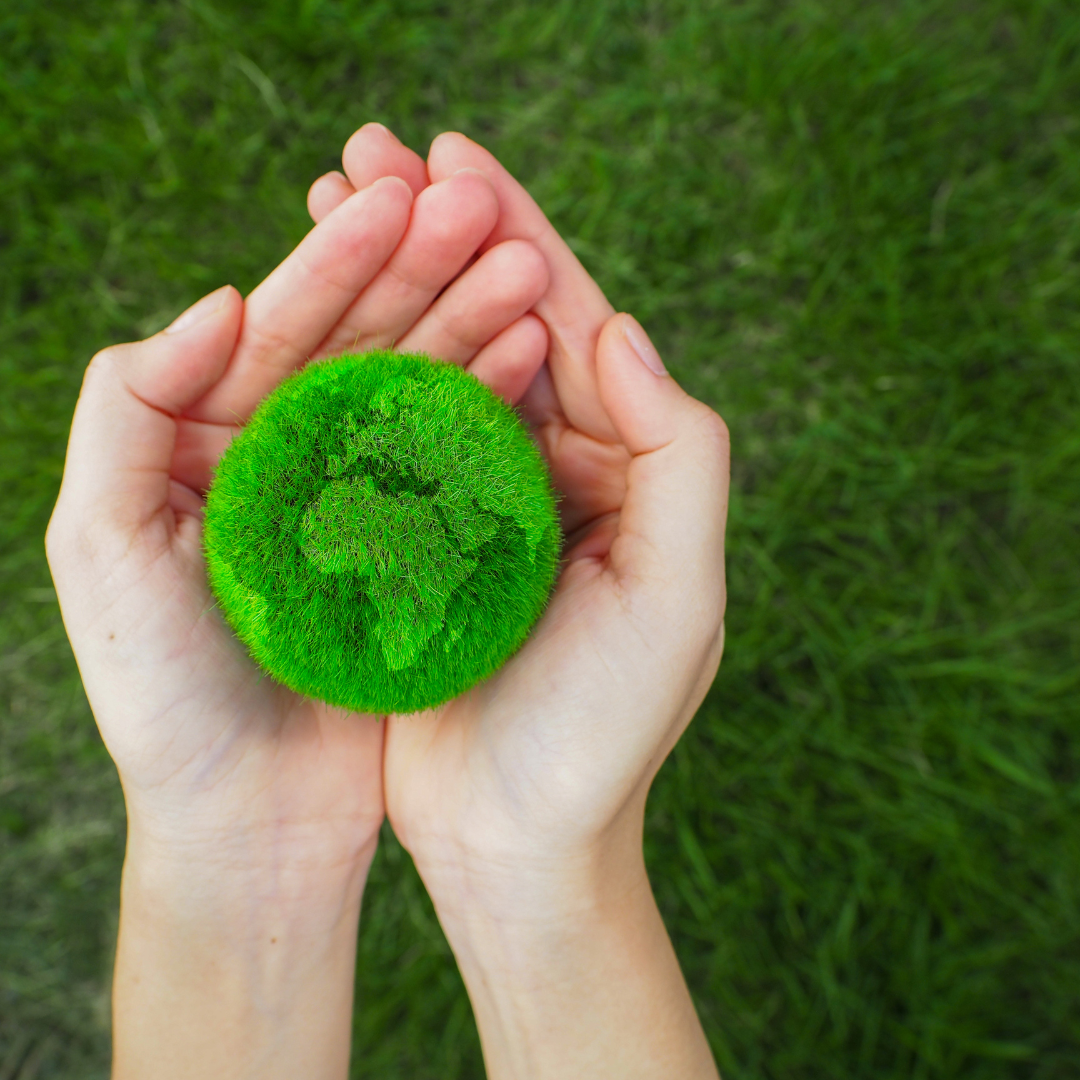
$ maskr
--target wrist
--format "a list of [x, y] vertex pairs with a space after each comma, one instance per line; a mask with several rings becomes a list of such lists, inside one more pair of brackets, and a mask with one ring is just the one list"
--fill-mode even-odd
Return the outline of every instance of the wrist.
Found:
[[231, 843], [180, 842], [145, 833], [139, 826], [130, 825], [122, 877], [122, 899], [129, 909], [152, 909], [160, 918], [180, 922], [190, 918], [205, 926], [238, 927], [246, 934], [261, 933], [261, 924], [283, 920], [299, 928], [308, 923], [329, 929], [336, 920], [357, 918], [364, 888], [376, 846], [377, 836], [361, 849], [338, 855], [304, 853], [295, 843], [275, 844], [270, 838], [234, 837]]
[[716, 1068], [654, 898], [645, 867], [642, 840], [644, 808], [633, 803], [591, 843], [504, 843], [462, 846], [428, 843], [413, 855], [464, 978], [476, 1017], [490, 1080], [544, 1080], [571, 1076], [608, 1075], [647, 1080], [678, 1076], [691, 1080], [716, 1080]]
[[444, 832], [411, 832], [407, 847], [442, 921], [452, 923], [475, 917], [526, 926], [551, 918], [568, 919], [611, 904], [630, 889], [648, 888], [643, 852], [644, 804], [631, 798], [618, 816], [596, 832], [505, 829], [488, 821], [482, 834], [451, 835]]
[[342, 1078], [347, 1074], [359, 910], [371, 857], [333, 866], [287, 859], [277, 866], [204, 845], [160, 845], [137, 833], [130, 840], [122, 878], [120, 928], [113, 988], [115, 1080], [151, 1075], [167, 1080], [209, 1075], [249, 1076], [267, 1080], [283, 1077]]
[[478, 986], [501, 995], [526, 994], [538, 980], [574, 983], [580, 957], [601, 940], [631, 933], [642, 912], [656, 907], [643, 860], [618, 867], [610, 865], [606, 874], [599, 865], [565, 867], [556, 875], [517, 874], [494, 890], [488, 877], [480, 889], [474, 877], [451, 897], [446, 893], [435, 903], [436, 913], [471, 993]]
[[543, 850], [522, 845], [521, 852], [464, 850], [447, 846], [440, 856], [429, 856], [415, 862], [447, 934], [469, 936], [471, 926], [480, 929], [494, 924], [519, 934], [543, 933], [548, 924], [565, 924], [603, 918], [618, 910], [626, 896], [650, 891], [640, 836], [630, 832], [583, 848]]
[[377, 847], [381, 818], [369, 820], [323, 818], [285, 820], [262, 808], [252, 809], [252, 805], [218, 805], [198, 811], [165, 812], [125, 793], [128, 815], [124, 878], [143, 889], [166, 893], [180, 902], [206, 906], [226, 903], [233, 896], [273, 898], [275, 903], [309, 907], [315, 900], [358, 908], [362, 889]]
[[495, 1080], [545, 1080], [568, 1076], [608, 1075], [647, 1080], [678, 1076], [691, 1080], [717, 1080], [715, 1066], [652, 892], [640, 847], [635, 852], [617, 849], [549, 868], [508, 874], [489, 866], [461, 876], [454, 891], [444, 889], [434, 904], [474, 1006], [488, 1076]]

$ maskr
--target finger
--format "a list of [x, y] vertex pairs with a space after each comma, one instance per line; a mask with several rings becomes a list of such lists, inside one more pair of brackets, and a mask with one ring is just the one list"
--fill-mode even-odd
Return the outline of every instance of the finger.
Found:
[[181, 417], [177, 422], [176, 438], [171, 469], [171, 478], [201, 496], [208, 491], [218, 462], [229, 445], [243, 428], [239, 425], [213, 424]]
[[[466, 368], [512, 406], [516, 404], [530, 386], [543, 363], [547, 349], [547, 331], [541, 320], [534, 315], [526, 314], [514, 322], [484, 346]], [[242, 429], [239, 425], [212, 424], [179, 417], [171, 470], [172, 479], [194, 492], [202, 494], [209, 489], [217, 463], [231, 442]]]
[[426, 166], [420, 156], [407, 148], [383, 125], [372, 121], [355, 132], [346, 145], [342, 159], [349, 172], [349, 177], [335, 171], [322, 176], [312, 184], [308, 194], [308, 208], [310, 216], [317, 223], [354, 192], [368, 186], [384, 176], [395, 175], [408, 182], [415, 197], [428, 185]]
[[536, 435], [544, 428], [560, 422], [565, 422], [551, 376], [549, 366], [545, 363], [539, 370], [520, 401], [524, 421]]
[[610, 548], [610, 564], [617, 581], [631, 593], [666, 608], [683, 605], [705, 617], [722, 617], [724, 601], [723, 551], [728, 497], [729, 443], [726, 425], [712, 409], [689, 395], [668, 375], [654, 373], [650, 366], [663, 370], [659, 357], [640, 325], [630, 315], [618, 314], [605, 325], [598, 344], [597, 365], [602, 403], [632, 457], [627, 472], [627, 490], [619, 517], [618, 533]]
[[307, 205], [309, 214], [315, 223], [319, 222], [355, 192], [355, 189], [342, 172], [332, 171], [318, 178], [309, 189], [307, 197]]
[[467, 366], [467, 370], [510, 405], [515, 405], [523, 396], [543, 364], [548, 348], [547, 328], [536, 315], [524, 314], [484, 346]]
[[88, 367], [73, 420], [58, 509], [67, 520], [83, 523], [95, 522], [117, 536], [131, 535], [168, 508], [177, 417], [221, 377], [232, 353], [242, 321], [243, 302], [237, 290], [227, 285], [199, 301], [166, 330], [144, 341], [110, 347], [95, 356]]
[[546, 262], [537, 250], [525, 241], [511, 240], [489, 250], [464, 274], [448, 288], [396, 346], [401, 351], [425, 352], [434, 357], [462, 364], [473, 358], [485, 344], [531, 308], [547, 287], [548, 277]]
[[387, 263], [350, 306], [316, 351], [315, 356], [334, 355], [344, 350], [361, 351], [373, 347], [387, 347], [402, 337], [416, 322], [442, 290], [458, 274], [493, 227], [498, 216], [498, 203], [491, 185], [481, 173], [467, 169], [423, 190], [413, 203], [408, 230]]
[[[534, 315], [526, 314], [511, 324], [480, 350], [467, 369], [511, 405], [516, 404], [529, 387], [543, 363], [547, 350], [547, 331], [541, 320]], [[209, 490], [217, 463], [229, 445], [242, 429], [239, 425], [212, 424], [179, 417], [171, 469], [171, 478], [192, 492], [202, 494]]]
[[616, 432], [598, 400], [594, 350], [602, 327], [615, 311], [564, 240], [558, 234], [529, 194], [486, 149], [459, 133], [444, 133], [433, 140], [428, 159], [428, 172], [433, 182], [465, 166], [481, 170], [493, 184], [500, 206], [500, 217], [485, 246], [490, 247], [510, 239], [524, 239], [533, 243], [545, 257], [550, 271], [550, 285], [535, 310], [547, 325], [550, 336], [548, 364], [561, 405], [572, 426], [597, 439], [615, 440]]
[[627, 468], [631, 456], [621, 443], [592, 438], [570, 425], [563, 413], [546, 363], [541, 366], [519, 403], [524, 420], [547, 460], [555, 486], [562, 496], [559, 505], [560, 522], [569, 542], [574, 536], [592, 527], [599, 518], [618, 511], [625, 497]]
[[382, 124], [371, 122], [362, 127], [352, 135], [344, 147], [342, 159], [345, 174], [355, 190], [359, 191], [385, 176], [396, 176], [408, 182], [415, 198], [428, 185], [429, 179], [425, 162], [418, 154], [406, 147]]
[[246, 299], [240, 340], [224, 377], [187, 413], [191, 418], [214, 423], [243, 423], [258, 404], [280, 381], [308, 359], [363, 288], [377, 275], [406, 231], [412, 198], [409, 188], [399, 177], [387, 177], [350, 197], [310, 231], [301, 243]]

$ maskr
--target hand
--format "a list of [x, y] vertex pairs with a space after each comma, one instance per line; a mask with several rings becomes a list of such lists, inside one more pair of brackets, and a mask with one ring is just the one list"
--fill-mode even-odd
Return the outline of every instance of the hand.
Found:
[[[248, 960], [257, 955], [254, 940], [279, 943], [280, 964], [303, 966], [310, 990], [322, 985], [319, 964], [335, 976], [334, 990], [315, 991], [335, 997], [319, 1016], [343, 1027], [347, 1055], [352, 955], [347, 948], [383, 814], [381, 717], [352, 715], [297, 696], [263, 676], [219, 616], [208, 591], [200, 541], [203, 500], [217, 457], [262, 397], [306, 358], [376, 343], [426, 351], [477, 370], [499, 392], [512, 396], [529, 383], [546, 350], [546, 331], [529, 309], [547, 286], [546, 265], [532, 246], [519, 240], [489, 248], [462, 274], [498, 217], [496, 194], [482, 174], [465, 170], [416, 194], [398, 178], [383, 178], [346, 198], [245, 301], [228, 285], [200, 301], [168, 329], [145, 341], [105, 349], [89, 365], [74, 417], [63, 483], [46, 539], [50, 567], [89, 700], [124, 787], [129, 829], [116, 994], [159, 996], [166, 1014], [177, 988], [155, 986], [153, 959], [169, 935], [141, 933], [137, 920], [169, 919], [188, 927], [179, 951], [197, 959], [203, 934], [206, 963], [220, 975], [231, 959], [213, 948], [215, 927]], [[139, 1030], [156, 1050], [154, 1076], [164, 1076], [163, 1059], [177, 1066], [215, 1041], [205, 1026], [194, 1040], [183, 1037], [183, 1014], [155, 1030], [153, 1006], [145, 1003], [130, 1016], [117, 1005], [117, 1058], [135, 1062]], [[278, 1038], [302, 1016], [278, 980], [262, 1020], [279, 1022]], [[207, 1023], [244, 1030], [215, 996]], [[340, 1058], [341, 1037], [319, 1041]], [[309, 1056], [299, 1072], [322, 1075]], [[289, 937], [302, 918], [307, 929]]]
[[[551, 283], [534, 308], [548, 326], [551, 351], [520, 403], [562, 495], [562, 525], [568, 537], [564, 565], [549, 608], [520, 652], [492, 678], [453, 702], [422, 716], [389, 717], [385, 772], [388, 812], [398, 835], [422, 868], [454, 858], [530, 861], [588, 852], [621, 816], [639, 816], [650, 781], [712, 685], [722, 652], [724, 603], [723, 538], [727, 504], [727, 432], [719, 415], [646, 365], [662, 368], [659, 357], [636, 321], [615, 311], [527, 193], [489, 153], [460, 134], [448, 133], [433, 142], [426, 169], [436, 181], [462, 168], [475, 168], [490, 180], [499, 197], [500, 215], [481, 252], [513, 239], [528, 239], [547, 258]], [[347, 145], [343, 159], [349, 179], [361, 185], [388, 173], [423, 184], [423, 161], [392, 139], [361, 131]], [[308, 204], [317, 220], [354, 188], [341, 174], [330, 174], [313, 184]]]
[[[462, 167], [477, 168], [498, 192], [500, 216], [484, 247], [526, 238], [545, 255], [551, 284], [534, 309], [549, 327], [551, 351], [521, 402], [560, 491], [568, 549], [550, 606], [521, 650], [493, 677], [453, 702], [423, 715], [388, 717], [384, 773], [388, 817], [428, 885], [476, 1006], [490, 1075], [580, 1075], [584, 1061], [605, 1061], [604, 1076], [716, 1075], [647, 890], [641, 855], [641, 830], [648, 787], [713, 682], [722, 653], [725, 594], [723, 547], [728, 491], [728, 438], [722, 419], [663, 374], [657, 353], [636, 321], [614, 311], [525, 190], [486, 151], [457, 133], [435, 139], [426, 166], [435, 182]], [[417, 181], [421, 170], [406, 149], [357, 135], [345, 148], [345, 173], [358, 185], [385, 171]], [[318, 180], [308, 200], [316, 217], [350, 190], [343, 178]], [[658, 998], [678, 1018], [659, 1044], [633, 1017], [656, 1013]], [[563, 1037], [544, 1042], [544, 1028]], [[552, 955], [571, 958], [554, 969]]]

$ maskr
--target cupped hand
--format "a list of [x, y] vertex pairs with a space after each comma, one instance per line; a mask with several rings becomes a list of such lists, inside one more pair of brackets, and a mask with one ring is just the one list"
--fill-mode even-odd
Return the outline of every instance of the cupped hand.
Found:
[[193, 860], [218, 859], [229, 866], [272, 867], [282, 876], [274, 888], [303, 893], [305, 868], [366, 868], [383, 814], [381, 717], [350, 714], [295, 695], [263, 675], [219, 615], [208, 589], [201, 547], [202, 500], [218, 457], [263, 396], [307, 359], [376, 345], [426, 351], [475, 370], [498, 392], [511, 398], [529, 384], [546, 351], [546, 331], [529, 310], [547, 286], [546, 265], [533, 246], [516, 239], [476, 252], [499, 217], [495, 191], [481, 172], [465, 169], [415, 193], [397, 177], [380, 178], [341, 199], [283, 263], [244, 300], [229, 285], [205, 297], [166, 330], [142, 342], [109, 347], [92, 358], [74, 415], [61, 491], [48, 529], [46, 547], [65, 623], [101, 734], [119, 772], [129, 810], [129, 844]]
[[641, 326], [611, 305], [529, 195], [486, 150], [457, 133], [438, 136], [425, 163], [383, 131], [368, 129], [352, 137], [344, 153], [345, 173], [322, 178], [311, 188], [309, 207], [316, 218], [378, 175], [396, 174], [418, 191], [467, 167], [489, 179], [498, 197], [499, 217], [480, 250], [483, 259], [505, 242], [527, 240], [543, 254], [551, 276], [534, 309], [548, 327], [551, 348], [520, 403], [562, 496], [561, 511], [567, 542], [560, 576], [549, 606], [520, 651], [495, 675], [455, 701], [425, 714], [388, 717], [384, 773], [387, 811], [396, 833], [413, 857], [440, 904], [500, 895], [520, 909], [522, 874], [535, 883], [575, 865], [595, 867], [611, 845], [640, 849], [640, 831], [648, 786], [703, 699], [717, 671], [723, 647], [724, 539], [728, 492], [728, 435], [715, 411], [687, 395], [667, 374]]

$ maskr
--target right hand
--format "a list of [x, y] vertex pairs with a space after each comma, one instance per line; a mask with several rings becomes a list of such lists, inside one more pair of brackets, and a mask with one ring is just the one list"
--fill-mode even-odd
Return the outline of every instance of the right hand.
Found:
[[[716, 675], [723, 647], [724, 537], [728, 492], [728, 436], [721, 417], [646, 364], [663, 365], [638, 323], [615, 311], [528, 194], [487, 151], [458, 133], [435, 139], [425, 169], [432, 182], [472, 167], [488, 178], [499, 198], [499, 219], [480, 250], [525, 238], [546, 258], [551, 282], [535, 307], [551, 334], [547, 359], [521, 401], [562, 497], [562, 524], [568, 539], [562, 572], [547, 610], [520, 651], [492, 677], [454, 701], [423, 715], [389, 717], [384, 768], [388, 815], [443, 912], [466, 894], [502, 918], [521, 911], [523, 877], [537, 885], [547, 868], [588, 864], [616, 839], [636, 867], [646, 793], [660, 765], [687, 726]], [[371, 139], [360, 133], [347, 144], [343, 164], [352, 183], [363, 184], [386, 172], [423, 182], [425, 163], [391, 138]], [[317, 216], [351, 188], [338, 177], [316, 181], [308, 201]]]
[[[696, 711], [717, 671], [723, 646], [724, 579], [723, 548], [728, 489], [728, 438], [722, 419], [657, 370], [659, 358], [635, 320], [614, 311], [530, 197], [486, 151], [459, 134], [436, 138], [425, 171], [435, 181], [465, 166], [480, 169], [499, 194], [500, 218], [484, 246], [526, 237], [544, 254], [551, 283], [535, 307], [551, 331], [548, 358], [522, 399], [525, 415], [553, 471], [568, 540], [562, 572], [548, 607], [524, 645], [495, 675], [450, 703], [425, 714], [388, 717], [383, 767], [388, 817], [427, 885], [473, 1003], [488, 1075], [493, 1078], [591, 1076], [717, 1080], [716, 1066], [651, 891], [641, 850], [645, 799], [656, 772]], [[346, 147], [345, 169], [357, 183], [369, 182], [377, 169], [422, 177], [423, 161], [385, 138], [365, 157], [362, 136]], [[338, 178], [316, 189], [312, 195], [338, 197], [346, 191]]]

